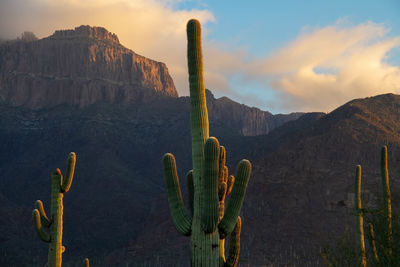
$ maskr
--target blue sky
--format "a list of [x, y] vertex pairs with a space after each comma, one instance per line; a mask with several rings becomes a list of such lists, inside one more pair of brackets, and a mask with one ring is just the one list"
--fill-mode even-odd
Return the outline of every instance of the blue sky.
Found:
[[245, 5], [243, 1], [188, 1], [179, 3], [175, 8], [180, 9], [203, 9], [210, 10], [214, 15], [216, 21], [207, 25], [210, 32], [209, 38], [225, 42], [229, 42], [232, 47], [246, 47], [257, 56], [266, 56], [292, 40], [303, 30], [308, 28], [323, 27], [334, 24], [338, 19], [346, 19], [355, 25], [369, 21], [385, 24], [391, 31], [390, 36], [400, 36], [400, 0], [384, 0], [380, 1], [362, 0], [345, 1], [341, 0], [329, 1], [291, 1], [287, 0], [275, 1], [267, 1], [257, 0], [255, 1], [247, 1]]
[[[206, 9], [213, 13], [215, 20], [207, 24], [207, 38], [227, 44], [228, 48], [233, 50], [243, 48], [249, 51], [251, 57], [260, 58], [267, 58], [293, 40], [302, 33], [311, 31], [317, 28], [322, 28], [332, 25], [342, 20], [350, 27], [371, 21], [383, 25], [388, 31], [386, 38], [400, 36], [400, 1], [391, 0], [379, 1], [290, 1], [250, 1], [245, 4], [241, 1], [189, 1], [178, 3], [176, 9]], [[396, 66], [400, 66], [400, 48], [396, 47], [388, 52], [385, 61]], [[271, 88], [255, 81], [249, 85], [257, 88], [267, 87], [268, 89], [262, 91], [262, 97], [274, 99], [278, 97]], [[288, 108], [281, 108], [277, 106], [269, 109], [275, 112], [282, 112], [295, 111]], [[230, 77], [230, 86], [235, 87], [239, 79]], [[267, 105], [261, 107], [268, 110]], [[361, 95], [358, 97], [364, 97], [370, 95]], [[234, 88], [239, 92], [239, 88]]]
[[188, 95], [185, 24], [188, 19], [197, 18], [202, 22], [205, 75], [206, 86], [218, 97], [225, 95], [239, 102], [276, 113], [284, 113], [296, 111], [323, 111], [328, 112], [352, 99], [371, 96], [384, 93], [400, 93], [400, 1], [389, 0], [375, 1], [257, 1], [123, 0], [3, 0], [0, 4], [0, 38], [14, 38], [27, 29], [41, 37], [48, 36], [58, 29], [73, 28], [80, 25], [102, 26], [117, 34], [122, 44], [140, 54], [166, 63], [180, 95]]

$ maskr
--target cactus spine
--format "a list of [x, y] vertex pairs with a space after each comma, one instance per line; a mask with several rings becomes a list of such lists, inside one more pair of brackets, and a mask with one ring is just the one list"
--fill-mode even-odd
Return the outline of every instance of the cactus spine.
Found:
[[[190, 117], [192, 144], [192, 158], [193, 170], [187, 174], [189, 200], [192, 217], [186, 212], [181, 194], [174, 155], [168, 153], [163, 156], [163, 164], [170, 210], [176, 228], [182, 235], [191, 235], [192, 266], [236, 266], [239, 255], [241, 221], [239, 215], [245, 194], [251, 171], [251, 165], [249, 161], [243, 160], [239, 163], [236, 173], [236, 179], [232, 176], [228, 177], [228, 170], [225, 164], [226, 155], [225, 148], [221, 146], [216, 138], [209, 136], [209, 127], [204, 84], [201, 43], [201, 29], [199, 21], [192, 19], [187, 24], [189, 81], [190, 87]], [[227, 235], [231, 235], [229, 250], [231, 254], [226, 262], [224, 253], [225, 239]], [[225, 197], [232, 192], [225, 212]]]
[[[34, 227], [39, 236], [42, 241], [49, 243], [48, 262], [48, 267], [61, 267], [62, 261], [62, 254], [65, 250], [65, 248], [62, 244], [63, 216], [63, 197], [65, 192], [68, 192], [72, 183], [76, 160], [76, 156], [74, 152], [71, 152], [67, 160], [67, 167], [65, 179], [58, 168], [51, 174], [52, 185], [51, 196], [51, 214], [50, 219], [46, 214], [41, 200], [37, 200], [32, 214], [33, 214]], [[44, 231], [43, 226], [50, 229], [50, 234]]]

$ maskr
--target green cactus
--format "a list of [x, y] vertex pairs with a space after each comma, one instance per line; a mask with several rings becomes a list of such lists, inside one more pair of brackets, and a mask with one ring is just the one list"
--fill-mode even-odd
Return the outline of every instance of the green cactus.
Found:
[[[187, 173], [187, 180], [189, 196], [189, 203], [192, 216], [187, 213], [184, 206], [177, 173], [174, 155], [168, 153], [163, 156], [163, 166], [170, 210], [175, 227], [181, 234], [191, 236], [192, 266], [236, 266], [239, 255], [241, 221], [239, 215], [245, 194], [251, 171], [251, 163], [247, 160], [243, 160], [239, 163], [236, 173], [236, 179], [232, 176], [228, 176], [228, 169], [225, 165], [226, 155], [225, 148], [221, 146], [216, 138], [209, 136], [209, 127], [203, 76], [201, 41], [201, 29], [199, 21], [192, 19], [187, 23], [189, 81], [190, 87], [190, 118], [192, 142], [192, 156], [193, 170]], [[226, 261], [224, 253], [225, 239], [227, 235], [231, 235], [228, 261]], [[225, 198], [232, 191], [232, 192], [225, 210]]]
[[371, 249], [372, 247], [373, 256], [374, 256], [373, 258], [375, 262], [375, 264], [379, 264], [379, 257], [377, 251], [375, 239], [375, 235], [373, 225], [372, 223], [369, 224], [370, 232], [370, 236], [369, 241]]
[[355, 190], [355, 205], [356, 227], [356, 238], [357, 246], [359, 250], [360, 260], [360, 266], [366, 267], [366, 255], [364, 237], [363, 218], [363, 214], [361, 196], [361, 167], [359, 164], [356, 168]]
[[[378, 214], [378, 218], [374, 220], [377, 223], [379, 232], [379, 239], [376, 238], [373, 224], [369, 222], [369, 234], [368, 239], [370, 247], [372, 263], [373, 265], [382, 266], [397, 266], [397, 264], [394, 260], [393, 253], [393, 236], [392, 221], [391, 198], [387, 159], [387, 147], [383, 145], [381, 152], [381, 176], [383, 195], [383, 209], [379, 210], [373, 210], [363, 209], [361, 205], [361, 166], [357, 165], [356, 178], [356, 186], [355, 207], [357, 223], [357, 235], [356, 239], [358, 246], [362, 258], [361, 263], [362, 266], [366, 266], [366, 255], [364, 241], [363, 216], [364, 214], [368, 214], [372, 216], [371, 219], [373, 219], [375, 214]], [[382, 213], [383, 217], [379, 217]], [[378, 219], [383, 218], [383, 221]], [[377, 244], [377, 241], [382, 242]]]
[[[48, 262], [48, 267], [61, 267], [62, 261], [62, 254], [65, 250], [65, 248], [62, 244], [63, 218], [63, 197], [65, 192], [68, 192], [72, 183], [75, 168], [76, 156], [74, 152], [71, 152], [67, 160], [67, 169], [65, 178], [63, 179], [61, 172], [58, 168], [51, 175], [52, 184], [51, 199], [51, 215], [49, 219], [44, 210], [42, 201], [37, 200], [35, 204], [35, 208], [33, 211], [33, 220], [35, 229], [42, 241], [49, 243]], [[44, 231], [43, 226], [49, 228], [50, 234]]]
[[389, 178], [387, 162], [387, 148], [385, 145], [381, 150], [381, 172], [382, 182], [383, 196], [384, 216], [386, 220], [386, 227], [385, 231], [387, 234], [387, 240], [386, 240], [388, 251], [389, 256], [393, 255], [392, 254], [392, 244], [393, 240], [392, 233], [392, 223], [391, 200], [391, 195], [389, 182]]
[[227, 260], [225, 265], [228, 267], [232, 267], [237, 266], [238, 261], [239, 257], [240, 247], [240, 240], [241, 224], [241, 220], [240, 215], [237, 220], [237, 222], [233, 232], [232, 232], [229, 244], [229, 257]]

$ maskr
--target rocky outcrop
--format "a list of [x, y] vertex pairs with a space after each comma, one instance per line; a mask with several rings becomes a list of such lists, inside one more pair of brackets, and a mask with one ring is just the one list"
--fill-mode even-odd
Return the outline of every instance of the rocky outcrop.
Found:
[[289, 121], [295, 120], [304, 114], [299, 112], [288, 114], [280, 114], [274, 115], [267, 111], [263, 111], [257, 108], [247, 106], [243, 104], [240, 104], [226, 97], [223, 97], [216, 99], [210, 90], [206, 89], [207, 105], [208, 111], [210, 115], [210, 119], [212, 123], [222, 123], [225, 127], [229, 127], [242, 135], [247, 136], [265, 135], [274, 129], [279, 127]]
[[21, 39], [17, 41], [8, 41], [0, 45], [0, 101], [6, 104], [14, 106], [24, 106], [37, 109], [67, 103], [83, 107], [97, 102], [120, 103], [128, 103], [136, 99], [142, 99], [155, 94], [177, 97], [178, 95], [171, 77], [165, 64], [151, 60], [137, 54], [121, 45], [117, 36], [100, 27], [81, 26], [71, 30], [61, 30], [46, 38], [28, 41]]

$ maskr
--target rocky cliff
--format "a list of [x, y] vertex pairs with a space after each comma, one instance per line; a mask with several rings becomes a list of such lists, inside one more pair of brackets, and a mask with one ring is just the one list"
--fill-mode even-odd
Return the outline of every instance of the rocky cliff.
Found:
[[37, 109], [67, 103], [83, 107], [93, 103], [101, 102], [116, 103], [127, 103], [136, 99], [142, 99], [157, 93], [174, 97], [178, 96], [172, 79], [165, 64], [143, 57], [124, 47], [120, 44], [117, 36], [100, 27], [81, 26], [71, 30], [61, 30], [46, 38], [28, 41], [23, 39], [5, 42], [0, 45], [0, 101], [13, 106], [24, 106]]
[[226, 127], [233, 129], [238, 133], [245, 136], [251, 136], [268, 134], [270, 132], [274, 129], [290, 121], [296, 120], [305, 113], [298, 112], [287, 114], [280, 114], [274, 115], [267, 111], [263, 111], [257, 108], [247, 106], [243, 104], [240, 104], [232, 100], [227, 97], [223, 97], [216, 99], [210, 90], [206, 90], [207, 104], [208, 111], [210, 115], [210, 119], [217, 127], [221, 122]]

